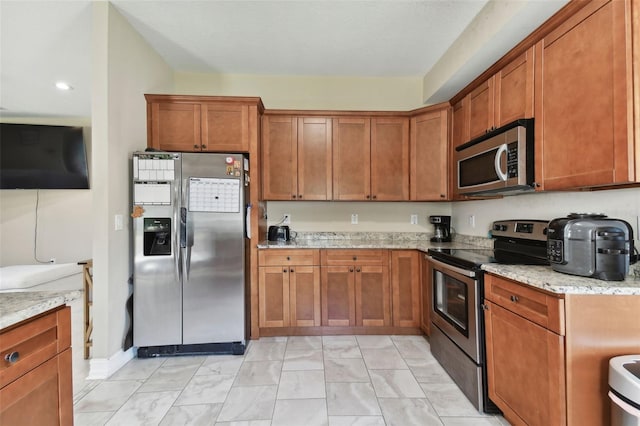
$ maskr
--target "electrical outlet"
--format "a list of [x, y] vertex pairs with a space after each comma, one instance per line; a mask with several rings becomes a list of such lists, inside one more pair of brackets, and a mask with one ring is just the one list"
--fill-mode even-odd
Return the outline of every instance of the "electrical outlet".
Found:
[[119, 230], [123, 230], [123, 215], [121, 214], [116, 214], [114, 217], [114, 230], [119, 231]]
[[469, 215], [468, 220], [469, 225], [473, 228], [475, 228], [476, 223], [475, 220], [475, 215]]
[[410, 219], [410, 224], [418, 224], [418, 215], [416, 214], [411, 214]]
[[56, 259], [55, 257], [51, 257], [49, 261], [49, 263], [54, 264], [56, 263]]
[[354, 214], [356, 213], [352, 214], [351, 215], [351, 224], [358, 224], [358, 214]]
[[284, 214], [283, 216], [284, 218], [282, 223], [285, 225], [290, 225], [291, 221], [291, 215], [289, 214]]

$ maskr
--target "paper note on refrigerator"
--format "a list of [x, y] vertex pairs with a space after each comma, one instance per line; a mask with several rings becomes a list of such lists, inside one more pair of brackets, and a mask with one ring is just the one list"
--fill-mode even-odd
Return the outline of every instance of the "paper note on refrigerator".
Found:
[[193, 177], [189, 179], [189, 211], [202, 212], [240, 212], [240, 179], [206, 178], [195, 178]]
[[147, 204], [156, 205], [171, 205], [171, 184], [168, 182], [135, 182], [134, 189], [133, 200], [134, 204], [143, 205]]

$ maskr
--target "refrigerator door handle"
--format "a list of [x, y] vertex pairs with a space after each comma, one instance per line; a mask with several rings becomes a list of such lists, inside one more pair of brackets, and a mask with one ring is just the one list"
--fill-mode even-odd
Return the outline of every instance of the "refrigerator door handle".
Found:
[[191, 252], [191, 248], [193, 245], [193, 224], [188, 219], [188, 212], [186, 207], [182, 207], [180, 213], [181, 218], [180, 220], [181, 228], [180, 232], [181, 262], [181, 272], [188, 281], [189, 278]]

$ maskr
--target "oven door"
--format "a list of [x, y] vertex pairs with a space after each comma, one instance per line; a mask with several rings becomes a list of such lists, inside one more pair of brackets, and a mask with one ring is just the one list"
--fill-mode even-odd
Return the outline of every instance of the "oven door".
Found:
[[450, 265], [430, 257], [432, 286], [432, 301], [431, 306], [432, 316], [432, 323], [436, 326], [470, 357], [479, 365], [482, 361], [479, 337], [479, 307], [480, 301], [478, 272], [464, 269]]

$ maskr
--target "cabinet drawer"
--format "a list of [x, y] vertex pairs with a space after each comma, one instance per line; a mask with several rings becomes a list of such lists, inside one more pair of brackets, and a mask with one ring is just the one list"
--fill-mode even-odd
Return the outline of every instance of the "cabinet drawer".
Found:
[[504, 278], [499, 277], [489, 274], [485, 274], [485, 298], [527, 319], [560, 335], [565, 335], [564, 306], [564, 300], [533, 289], [524, 284]]
[[315, 249], [268, 249], [259, 251], [259, 266], [304, 265], [320, 265], [320, 259], [319, 250]]
[[[0, 388], [5, 386], [32, 369], [61, 352], [70, 346], [70, 308], [66, 307], [52, 312], [8, 330], [0, 334]], [[12, 354], [16, 358], [15, 362], [10, 362], [6, 359]]]
[[389, 261], [388, 254], [388, 250], [353, 250], [331, 249], [322, 250], [321, 254], [323, 266], [363, 265], [380, 265], [387, 266]]

